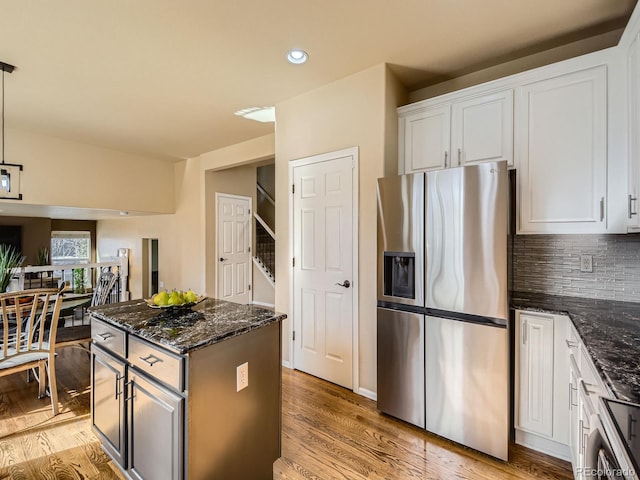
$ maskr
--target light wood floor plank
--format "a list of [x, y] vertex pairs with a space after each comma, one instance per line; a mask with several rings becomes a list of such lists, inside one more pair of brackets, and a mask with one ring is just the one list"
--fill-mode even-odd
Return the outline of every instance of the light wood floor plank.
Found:
[[[274, 480], [445, 480], [567, 480], [572, 478], [569, 464], [514, 445], [511, 449], [510, 462], [505, 463], [453, 443], [379, 413], [374, 402], [345, 389], [300, 372], [283, 369], [282, 457], [274, 464]], [[49, 399], [37, 399], [37, 383], [26, 384], [24, 374], [0, 378], [0, 478], [32, 480], [49, 479], [119, 480], [123, 478], [111, 460], [102, 450], [90, 427], [89, 359], [82, 350], [63, 349], [57, 360], [60, 403], [60, 414], [52, 418]]]
[[510, 463], [505, 463], [433, 435], [422, 430], [379, 413], [374, 402], [342, 388], [302, 373], [284, 369], [283, 374], [283, 430], [282, 457], [274, 464], [274, 480], [334, 479], [347, 480], [373, 479], [398, 480], [430, 479], [493, 480], [566, 480], [573, 479], [570, 464], [515, 445], [510, 447]]

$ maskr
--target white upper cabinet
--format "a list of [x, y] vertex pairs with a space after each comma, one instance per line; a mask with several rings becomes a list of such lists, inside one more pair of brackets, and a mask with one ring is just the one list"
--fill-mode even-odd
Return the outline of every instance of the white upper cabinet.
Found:
[[509, 90], [483, 95], [471, 95], [467, 92], [446, 102], [425, 101], [399, 108], [399, 173], [410, 173], [490, 161], [507, 160], [509, 165], [513, 165], [513, 90]]
[[607, 67], [603, 65], [527, 84], [516, 88], [515, 132], [516, 152], [516, 164], [518, 168], [519, 233], [606, 233], [607, 167]]
[[453, 166], [457, 166], [492, 161], [507, 160], [509, 166], [513, 166], [513, 94], [512, 90], [501, 92], [453, 103], [452, 108], [452, 146], [451, 153]]
[[404, 169], [405, 173], [443, 168], [449, 166], [450, 116], [450, 105], [437, 105], [432, 107], [418, 109], [405, 116], [400, 116], [400, 130], [404, 132], [400, 139], [400, 158], [404, 159]]
[[640, 232], [640, 216], [639, 212], [640, 206], [639, 200], [640, 190], [640, 33], [634, 39], [630, 46], [628, 54], [628, 78], [629, 132], [629, 188], [627, 200], [628, 232]]

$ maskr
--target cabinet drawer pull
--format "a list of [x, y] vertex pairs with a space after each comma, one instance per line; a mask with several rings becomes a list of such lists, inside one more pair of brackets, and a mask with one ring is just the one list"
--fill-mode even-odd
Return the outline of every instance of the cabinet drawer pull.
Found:
[[634, 212], [632, 207], [633, 202], [637, 201], [637, 197], [633, 197], [630, 193], [628, 196], [628, 218], [631, 219], [635, 215], [637, 215], [637, 211]]
[[569, 383], [569, 406], [571, 411], [573, 407], [577, 407], [578, 405], [577, 403], [573, 403], [573, 392], [576, 391], [577, 393], [577, 388], [573, 387], [572, 383]]
[[448, 153], [446, 150], [444, 153], [444, 167], [446, 168], [448, 165]]
[[112, 337], [113, 337], [113, 335], [109, 333], [97, 333], [96, 335], [102, 339], [102, 341], [105, 341]]
[[604, 197], [601, 197], [600, 204], [600, 220], [601, 222], [604, 221], [605, 213], [605, 201]]
[[117, 400], [122, 393], [122, 391], [120, 391], [120, 380], [121, 378], [119, 373], [117, 373], [115, 379], [115, 399]]
[[579, 450], [580, 452], [584, 452], [583, 437], [582, 433], [583, 429], [583, 420], [579, 420], [579, 430], [580, 434], [579, 441]]
[[578, 346], [578, 342], [567, 340], [565, 340], [567, 347], [571, 349], [573, 348], [577, 348]]
[[149, 356], [143, 357], [139, 357], [139, 359], [143, 361], [149, 365], [149, 366], [153, 366], [155, 363], [162, 362], [162, 359], [161, 359], [157, 357], [152, 354], [147, 355]]
[[458, 148], [458, 166], [461, 166], [461, 150], [462, 149]]
[[[134, 399], [133, 390], [133, 388], [130, 388], [129, 390], [131, 394], [128, 396], [125, 395], [124, 402], [126, 402]], [[126, 390], [128, 386], [132, 386], [134, 382], [132, 380], [125, 383], [124, 382], [124, 386], [125, 390]]]

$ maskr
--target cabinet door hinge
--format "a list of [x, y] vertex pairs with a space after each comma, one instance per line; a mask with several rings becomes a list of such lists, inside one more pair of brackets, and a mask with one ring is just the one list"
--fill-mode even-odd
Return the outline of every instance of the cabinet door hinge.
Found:
[[294, 342], [295, 340], [295, 329], [293, 332], [293, 337], [292, 338]]
[[293, 257], [292, 260], [292, 267], [295, 267], [295, 257]]
[[292, 184], [292, 194], [295, 194], [295, 184]]
[[251, 291], [251, 285], [249, 283], [248, 287], [248, 290]]

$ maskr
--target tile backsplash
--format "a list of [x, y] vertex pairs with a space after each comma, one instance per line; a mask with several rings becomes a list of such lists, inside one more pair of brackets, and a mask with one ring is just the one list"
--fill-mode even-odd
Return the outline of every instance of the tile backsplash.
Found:
[[[516, 235], [513, 239], [512, 250], [513, 254], [511, 283], [513, 290], [544, 293], [556, 295], [595, 298], [634, 302], [640, 302], [640, 235]], [[581, 255], [593, 255], [593, 272], [581, 272]]]

